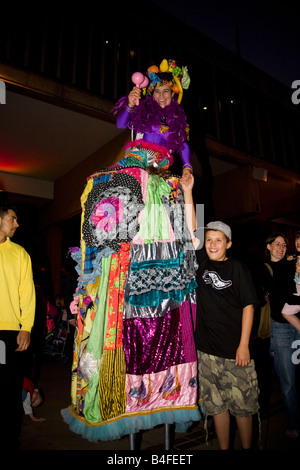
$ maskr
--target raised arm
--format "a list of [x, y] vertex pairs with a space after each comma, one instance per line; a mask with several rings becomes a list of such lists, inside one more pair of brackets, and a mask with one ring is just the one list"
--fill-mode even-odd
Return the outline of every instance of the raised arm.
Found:
[[128, 103], [126, 107], [119, 113], [116, 124], [118, 128], [123, 129], [123, 128], [127, 128], [130, 122], [130, 116], [133, 109], [136, 104], [136, 100], [139, 100], [141, 95], [141, 91], [138, 87], [134, 87], [131, 91], [128, 96]]
[[185, 206], [186, 220], [187, 224], [191, 237], [192, 242], [195, 249], [199, 246], [200, 240], [194, 236], [194, 232], [196, 229], [197, 222], [195, 208], [194, 204], [192, 191], [194, 184], [194, 178], [192, 173], [188, 172], [180, 179], [181, 183], [184, 194]]

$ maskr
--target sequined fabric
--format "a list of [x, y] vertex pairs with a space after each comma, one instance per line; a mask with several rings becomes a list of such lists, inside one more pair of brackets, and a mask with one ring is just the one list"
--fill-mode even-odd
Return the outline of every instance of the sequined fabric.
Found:
[[140, 375], [146, 373], [154, 373], [168, 368], [173, 365], [182, 363], [184, 360], [184, 353], [181, 339], [182, 335], [179, 308], [171, 312], [167, 312], [164, 317], [148, 319], [148, 318], [138, 319], [140, 318], [125, 320], [123, 333], [124, 349], [128, 373]]
[[[144, 148], [137, 146], [127, 150], [126, 156], [117, 165], [99, 172], [89, 177], [81, 199], [82, 209], [82, 235], [81, 246], [71, 254], [77, 263], [78, 281], [77, 298], [77, 326], [74, 344], [70, 414], [68, 418], [71, 428], [91, 440], [103, 440], [112, 439], [166, 422], [184, 423], [199, 419], [197, 383], [197, 361], [194, 340], [196, 297], [195, 271], [197, 266], [194, 253], [190, 248], [190, 242], [185, 223], [183, 195], [178, 178], [173, 176], [164, 179], [147, 171], [147, 165], [156, 160], [162, 162], [164, 158], [158, 158], [156, 153], [159, 148]], [[160, 154], [165, 157], [163, 148]]]

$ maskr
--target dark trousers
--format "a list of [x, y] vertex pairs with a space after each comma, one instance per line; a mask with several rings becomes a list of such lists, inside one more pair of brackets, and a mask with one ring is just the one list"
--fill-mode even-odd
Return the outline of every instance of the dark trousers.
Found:
[[260, 416], [263, 418], [269, 416], [270, 408], [270, 403], [272, 391], [272, 368], [270, 352], [270, 338], [263, 339], [259, 338], [254, 338], [251, 344], [252, 348], [252, 356], [255, 362], [255, 366], [257, 374], [258, 381], [258, 385], [260, 392], [259, 398], [260, 412]]
[[22, 391], [23, 385], [23, 376], [25, 352], [16, 352], [17, 344], [16, 339], [19, 331], [10, 331], [0, 330], [0, 402], [1, 406], [0, 423], [0, 449], [4, 451], [8, 449], [18, 449], [18, 438], [20, 433], [23, 416]]

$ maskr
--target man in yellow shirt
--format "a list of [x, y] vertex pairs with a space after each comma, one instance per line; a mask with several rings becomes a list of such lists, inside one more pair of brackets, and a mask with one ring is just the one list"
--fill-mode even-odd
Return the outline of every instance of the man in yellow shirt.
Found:
[[0, 430], [0, 447], [4, 449], [16, 449], [22, 420], [22, 395], [24, 352], [29, 347], [31, 330], [34, 322], [35, 310], [35, 291], [31, 261], [30, 257], [24, 248], [10, 240], [18, 227], [17, 214], [10, 206], [0, 206], [0, 400], [2, 411]]

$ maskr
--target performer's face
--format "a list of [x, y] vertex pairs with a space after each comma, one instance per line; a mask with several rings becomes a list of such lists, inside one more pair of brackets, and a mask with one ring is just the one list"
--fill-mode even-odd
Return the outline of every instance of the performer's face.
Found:
[[173, 94], [169, 86], [167, 85], [163, 85], [161, 86], [157, 85], [153, 92], [153, 97], [156, 102], [163, 108], [169, 105], [171, 105], [170, 104], [172, 100]]

